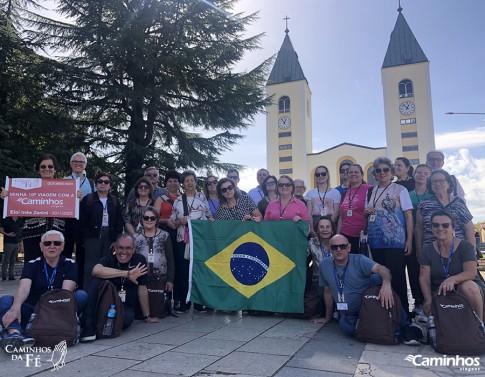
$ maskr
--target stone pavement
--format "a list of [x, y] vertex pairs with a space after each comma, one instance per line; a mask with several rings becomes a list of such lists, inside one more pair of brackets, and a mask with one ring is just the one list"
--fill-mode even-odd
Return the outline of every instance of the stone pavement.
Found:
[[[82, 343], [68, 349], [64, 364], [60, 369], [53, 371], [53, 363], [60, 358], [56, 352], [39, 353], [14, 356], [0, 352], [0, 376], [96, 376], [139, 377], [143, 376], [160, 377], [186, 376], [217, 377], [227, 376], [238, 377], [264, 376], [289, 377], [406, 376], [430, 377], [435, 376], [485, 376], [485, 357], [481, 357], [478, 371], [463, 371], [456, 367], [430, 367], [416, 366], [404, 359], [409, 355], [423, 355], [415, 359], [420, 363], [427, 357], [441, 357], [428, 346], [411, 347], [402, 345], [392, 346], [367, 345], [356, 340], [342, 335], [336, 323], [322, 327], [307, 320], [287, 319], [280, 316], [262, 317], [242, 316], [240, 312], [236, 314], [211, 313], [199, 314], [190, 312], [176, 317], [167, 317], [158, 324], [148, 324], [138, 321], [115, 339], [101, 339], [91, 343]], [[16, 282], [1, 282], [0, 295], [13, 294], [16, 288]]]

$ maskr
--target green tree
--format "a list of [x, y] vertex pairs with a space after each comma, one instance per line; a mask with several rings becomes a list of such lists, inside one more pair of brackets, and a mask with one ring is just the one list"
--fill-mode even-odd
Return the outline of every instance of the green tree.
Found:
[[[185, 168], [222, 170], [228, 167], [218, 159], [220, 154], [242, 138], [240, 133], [268, 103], [263, 88], [270, 61], [266, 61], [249, 72], [235, 72], [235, 66], [247, 52], [258, 48], [260, 36], [244, 37], [245, 27], [255, 19], [255, 14], [242, 17], [229, 17], [199, 1], [163, 0], [59, 0], [59, 12], [70, 21], [64, 23], [45, 19], [35, 25], [43, 32], [36, 35], [36, 43], [49, 43], [50, 48], [59, 48], [71, 51], [64, 67], [64, 79], [59, 81], [53, 93], [60, 104], [76, 111], [76, 123], [84, 129], [92, 152], [120, 166], [129, 190], [146, 165], [156, 165], [166, 169]], [[233, 5], [234, 0], [213, 2], [228, 12]]]

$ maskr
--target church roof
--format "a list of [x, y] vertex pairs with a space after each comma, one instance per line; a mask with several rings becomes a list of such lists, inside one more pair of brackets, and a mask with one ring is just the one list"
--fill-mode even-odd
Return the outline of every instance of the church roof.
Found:
[[427, 62], [428, 60], [416, 39], [404, 17], [401, 12], [402, 8], [398, 8], [399, 14], [394, 29], [391, 34], [389, 43], [382, 67], [383, 68], [412, 64], [423, 62]]
[[286, 29], [286, 34], [267, 82], [267, 85], [271, 85], [276, 84], [301, 80], [306, 80], [302, 69], [298, 60], [298, 56], [293, 47], [287, 31]]

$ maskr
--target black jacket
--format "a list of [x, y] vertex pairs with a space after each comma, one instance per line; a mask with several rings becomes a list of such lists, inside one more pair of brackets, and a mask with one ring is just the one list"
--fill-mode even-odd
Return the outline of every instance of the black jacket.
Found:
[[[80, 225], [79, 229], [81, 238], [100, 238], [101, 234], [101, 230], [103, 213], [103, 205], [99, 198], [98, 192], [86, 195], [80, 203]], [[124, 223], [122, 213], [122, 209], [119, 201], [114, 195], [108, 195], [107, 206], [108, 213], [109, 235], [110, 241], [114, 242], [117, 236], [122, 232]]]

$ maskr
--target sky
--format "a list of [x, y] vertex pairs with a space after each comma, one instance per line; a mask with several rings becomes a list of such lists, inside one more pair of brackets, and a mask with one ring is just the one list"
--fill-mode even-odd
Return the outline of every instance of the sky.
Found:
[[[313, 151], [318, 152], [344, 142], [374, 147], [386, 146], [385, 134], [381, 67], [398, 14], [398, 0], [263, 0], [240, 0], [232, 13], [248, 14], [259, 11], [259, 19], [247, 28], [248, 36], [263, 33], [260, 50], [248, 53], [237, 69], [242, 71], [251, 69], [279, 51], [285, 35], [285, 16], [289, 16], [288, 25], [290, 38], [312, 92]], [[485, 51], [483, 39], [485, 34], [485, 2], [466, 0], [401, 0], [403, 14], [430, 63], [431, 87], [436, 146], [446, 153], [445, 169], [456, 175], [465, 189], [467, 204], [476, 221], [485, 221], [485, 180], [480, 177], [485, 176], [485, 115], [445, 115], [446, 112], [485, 112]], [[260, 113], [251, 127], [241, 132], [247, 138], [222, 156], [221, 161], [242, 163], [248, 168], [241, 173], [240, 188], [249, 189], [256, 185], [256, 170], [266, 165], [265, 115]]]

